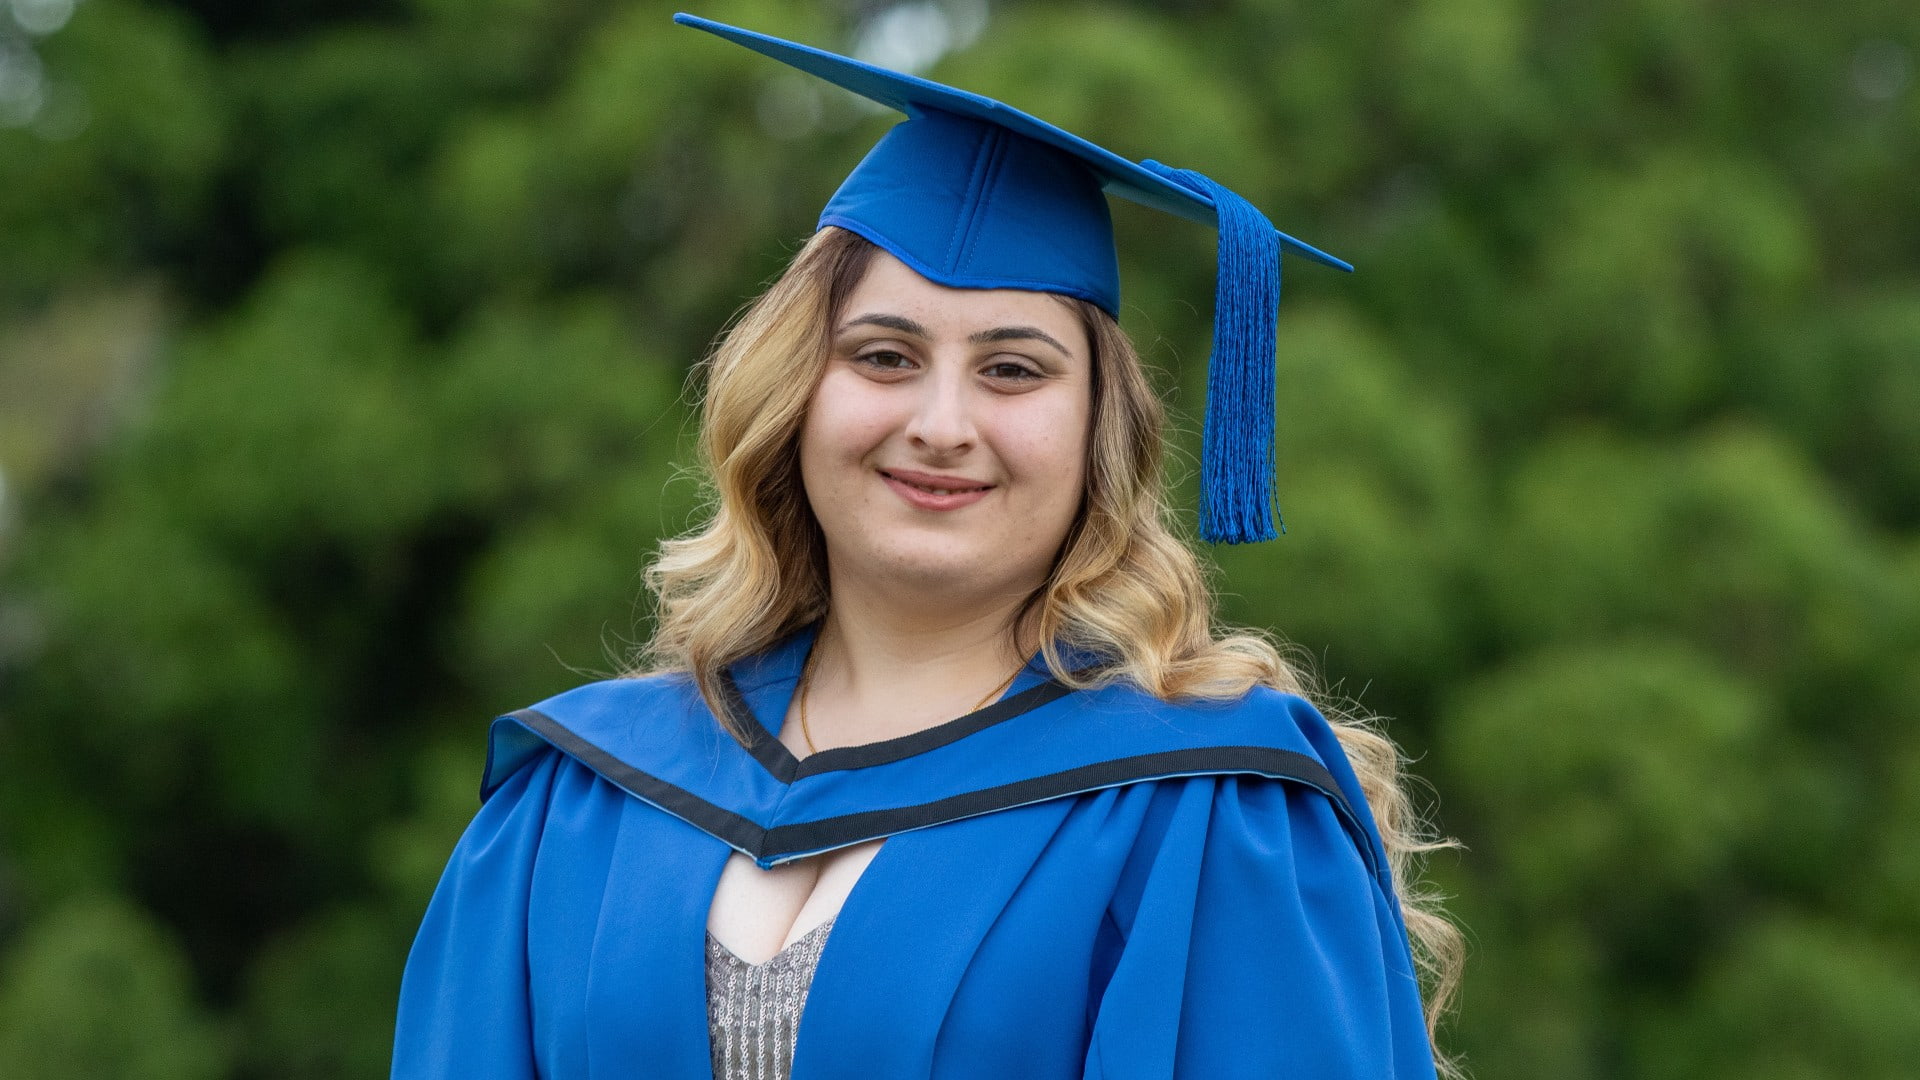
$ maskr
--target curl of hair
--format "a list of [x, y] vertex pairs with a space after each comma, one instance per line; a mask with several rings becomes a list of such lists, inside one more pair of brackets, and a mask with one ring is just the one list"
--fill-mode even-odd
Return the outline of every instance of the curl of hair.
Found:
[[[689, 535], [665, 541], [645, 577], [656, 599], [656, 629], [635, 671], [687, 671], [709, 702], [719, 702], [719, 671], [824, 615], [827, 601], [824, 543], [801, 486], [797, 443], [808, 402], [830, 352], [831, 321], [868, 268], [875, 246], [852, 233], [828, 226], [815, 234], [776, 282], [746, 309], [703, 364], [705, 379], [699, 460], [710, 486], [708, 519]], [[1264, 633], [1216, 626], [1214, 598], [1197, 557], [1172, 528], [1162, 480], [1163, 410], [1130, 340], [1111, 316], [1088, 302], [1061, 298], [1078, 310], [1089, 332], [1095, 363], [1087, 493], [1045, 583], [1023, 603], [1010, 630], [1016, 642], [1037, 642], [1056, 679], [1083, 688], [1125, 679], [1163, 700], [1233, 699], [1257, 685], [1318, 698], [1307, 676]], [[1321, 703], [1363, 788], [1386, 850], [1422, 981], [1430, 1036], [1453, 998], [1464, 958], [1464, 939], [1431, 894], [1414, 887], [1421, 856], [1452, 844], [1427, 832], [1408, 793], [1403, 756], [1373, 718]], [[1108, 658], [1098, 669], [1076, 676], [1063, 658], [1068, 648]], [[727, 709], [714, 709], [737, 738], [746, 739]], [[1443, 1074], [1456, 1075], [1452, 1061], [1439, 1054]]]

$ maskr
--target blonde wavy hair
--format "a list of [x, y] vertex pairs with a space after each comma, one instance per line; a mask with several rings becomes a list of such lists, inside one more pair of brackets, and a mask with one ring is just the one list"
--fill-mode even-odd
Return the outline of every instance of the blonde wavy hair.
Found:
[[[824, 616], [828, 599], [824, 540], [802, 490], [797, 442], [807, 406], [831, 350], [832, 320], [863, 276], [876, 247], [856, 234], [829, 226], [818, 231], [770, 288], [746, 308], [703, 365], [705, 382], [699, 457], [709, 488], [709, 516], [695, 532], [665, 542], [645, 578], [656, 599], [656, 628], [635, 672], [689, 672], [708, 702], [719, 702], [718, 680], [723, 667]], [[1027, 598], [1010, 628], [1015, 644], [1038, 642], [1055, 679], [1081, 689], [1126, 679], [1161, 699], [1234, 699], [1258, 684], [1308, 696], [1311, 682], [1263, 633], [1217, 628], [1214, 598], [1195, 553], [1173, 532], [1162, 480], [1163, 408], [1128, 337], [1109, 314], [1088, 302], [1061, 297], [1078, 310], [1090, 334], [1095, 369], [1085, 497], [1044, 584]], [[1462, 934], [1440, 911], [1436, 897], [1411, 888], [1419, 856], [1448, 845], [1427, 833], [1407, 793], [1402, 756], [1374, 719], [1323, 707], [1363, 787], [1386, 849], [1423, 982], [1430, 1036], [1456, 990], [1464, 953]], [[1068, 648], [1108, 659], [1098, 670], [1074, 674], [1063, 657]], [[717, 706], [713, 712], [744, 741], [739, 719]]]

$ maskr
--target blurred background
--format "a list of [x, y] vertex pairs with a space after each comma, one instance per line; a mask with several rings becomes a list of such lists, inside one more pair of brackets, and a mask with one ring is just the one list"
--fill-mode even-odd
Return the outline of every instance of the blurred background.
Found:
[[[1202, 169], [1250, 197], [1284, 229], [1356, 262], [1351, 278], [1292, 260], [1280, 334], [1280, 494], [1291, 532], [1275, 544], [1215, 551], [1228, 616], [1297, 641], [1335, 691], [1393, 718], [1442, 828], [1468, 845], [1431, 868], [1473, 937], [1468, 979], [1449, 1040], [1481, 1079], [1912, 1077], [1920, 1060], [1920, 30], [1911, 0], [1195, 0], [1179, 3], [732, 1], [694, 10], [987, 91], [1127, 154]], [[668, 22], [668, 5], [563, 0], [0, 0], [0, 1077], [380, 1078], [403, 956], [447, 853], [473, 809], [488, 719], [619, 667], [648, 630], [639, 569], [695, 512], [686, 373], [728, 318], [794, 251], [840, 178], [890, 120], [776, 65]], [[1212, 295], [1212, 232], [1117, 204], [1128, 325], [1156, 367], [1179, 419], [1177, 475], [1191, 489]]]

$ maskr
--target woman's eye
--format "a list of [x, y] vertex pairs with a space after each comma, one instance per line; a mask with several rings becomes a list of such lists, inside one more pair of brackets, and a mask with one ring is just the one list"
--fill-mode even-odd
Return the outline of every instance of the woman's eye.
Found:
[[990, 378], [1018, 381], [1040, 377], [1039, 373], [1027, 365], [1009, 361], [1002, 361], [989, 366], [985, 372]]
[[907, 357], [895, 351], [882, 349], [859, 354], [858, 361], [869, 366], [886, 370], [895, 370], [908, 366], [911, 362]]

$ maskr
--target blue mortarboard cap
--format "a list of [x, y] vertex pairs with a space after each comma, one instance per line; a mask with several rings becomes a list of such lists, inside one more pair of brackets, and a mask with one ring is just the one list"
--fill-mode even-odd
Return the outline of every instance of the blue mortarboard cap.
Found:
[[1278, 231], [1249, 202], [1199, 173], [1125, 158], [998, 101], [840, 55], [685, 14], [676, 14], [675, 22], [702, 29], [907, 114], [855, 168], [823, 210], [819, 223], [852, 230], [885, 249], [928, 279], [953, 287], [1030, 289], [1079, 297], [1119, 316], [1119, 282], [1107, 193], [1219, 229], [1214, 338], [1203, 436], [1200, 534], [1206, 541], [1235, 543], [1271, 539], [1278, 516], [1273, 500], [1274, 344], [1283, 246], [1340, 270], [1351, 265]]

